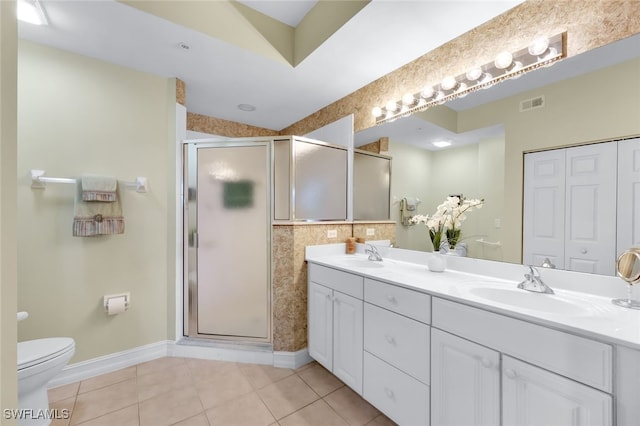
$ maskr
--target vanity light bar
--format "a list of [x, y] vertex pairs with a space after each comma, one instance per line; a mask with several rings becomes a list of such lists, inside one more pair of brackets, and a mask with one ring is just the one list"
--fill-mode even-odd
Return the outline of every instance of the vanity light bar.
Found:
[[517, 78], [523, 74], [540, 68], [549, 66], [562, 59], [566, 56], [566, 31], [547, 38], [543, 37], [537, 38], [528, 46], [513, 53], [505, 51], [500, 53], [495, 60], [480, 67], [475, 67], [466, 72], [455, 77], [445, 77], [440, 83], [433, 85], [428, 85], [418, 93], [404, 95], [400, 101], [390, 101], [384, 107], [377, 106], [372, 109], [372, 113], [376, 119], [376, 124], [380, 124], [393, 121], [399, 118], [407, 116], [415, 112], [423, 111], [433, 106], [440, 105], [450, 100], [463, 97], [470, 93], [491, 87], [495, 84], [508, 79]]

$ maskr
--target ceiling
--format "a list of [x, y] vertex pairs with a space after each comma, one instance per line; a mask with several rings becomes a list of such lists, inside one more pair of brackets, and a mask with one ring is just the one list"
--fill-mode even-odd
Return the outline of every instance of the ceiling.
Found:
[[[140, 1], [119, 2], [107, 0], [62, 1], [40, 0], [49, 21], [49, 26], [36, 26], [19, 22], [19, 34], [21, 38], [165, 77], [176, 77], [186, 82], [187, 92], [186, 102], [188, 111], [276, 130], [283, 129], [522, 2], [505, 0], [493, 1], [367, 0], [342, 21], [335, 23], [329, 13], [347, 2], [294, 0], [282, 1]], [[324, 23], [329, 26], [313, 48], [295, 66], [277, 56], [283, 51], [278, 43], [293, 47], [302, 28], [319, 27]], [[265, 28], [277, 28], [280, 34], [290, 34], [293, 40], [274, 40]], [[239, 103], [256, 106], [256, 111], [249, 112], [238, 109]], [[325, 20], [317, 18], [320, 7], [325, 11]], [[164, 12], [155, 14], [145, 11], [153, 7]], [[246, 5], [254, 10], [252, 15], [242, 10]]]

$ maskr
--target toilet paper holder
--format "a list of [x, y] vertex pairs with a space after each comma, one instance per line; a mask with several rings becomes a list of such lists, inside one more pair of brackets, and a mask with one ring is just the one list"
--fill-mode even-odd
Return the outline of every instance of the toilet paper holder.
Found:
[[105, 312], [109, 313], [108, 307], [109, 303], [109, 300], [114, 299], [116, 299], [124, 297], [125, 305], [125, 310], [129, 309], [131, 294], [130, 296], [130, 292], [127, 292], [123, 293], [107, 295], [103, 296], [103, 304], [105, 311]]

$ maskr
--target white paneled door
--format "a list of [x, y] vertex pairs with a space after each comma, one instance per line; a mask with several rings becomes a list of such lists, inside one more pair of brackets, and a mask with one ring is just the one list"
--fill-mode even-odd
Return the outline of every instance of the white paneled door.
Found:
[[617, 229], [617, 255], [621, 254], [630, 247], [640, 247], [640, 138], [637, 138], [618, 142], [618, 205], [617, 220], [618, 224]]
[[615, 275], [617, 187], [617, 143], [604, 143], [571, 148], [567, 149], [566, 168], [565, 239], [565, 268], [573, 271]]
[[[617, 142], [612, 142], [527, 154], [525, 160], [523, 238], [523, 260], [525, 264], [541, 265], [546, 257], [560, 269], [609, 275], [615, 275], [616, 244], [618, 200]], [[627, 192], [635, 190], [627, 184]]]
[[524, 215], [523, 222], [524, 232], [523, 263], [531, 265], [541, 265], [547, 257], [558, 269], [564, 269], [565, 207], [565, 150], [553, 150], [525, 155], [525, 166]]

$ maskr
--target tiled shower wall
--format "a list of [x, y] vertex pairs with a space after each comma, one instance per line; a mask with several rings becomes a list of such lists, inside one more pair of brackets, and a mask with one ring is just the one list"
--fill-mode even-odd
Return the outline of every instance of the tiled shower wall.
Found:
[[[356, 224], [349, 223], [329, 224], [313, 224], [301, 223], [274, 225], [272, 229], [273, 251], [272, 261], [273, 303], [273, 345], [275, 351], [297, 351], [307, 346], [307, 270], [305, 260], [305, 246], [310, 245], [328, 244], [345, 242], [348, 237], [355, 236], [364, 236], [366, 228], [375, 229], [375, 236], [366, 239], [388, 239], [395, 243], [395, 224], [389, 223], [378, 223]], [[337, 230], [337, 238], [327, 238], [327, 232], [331, 229]]]

